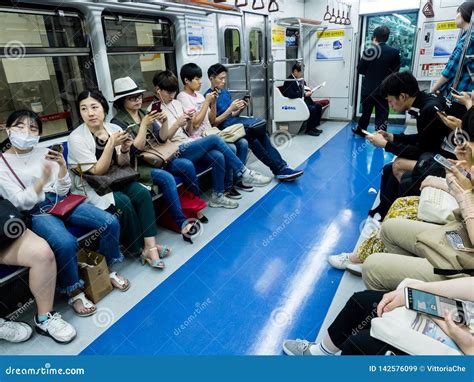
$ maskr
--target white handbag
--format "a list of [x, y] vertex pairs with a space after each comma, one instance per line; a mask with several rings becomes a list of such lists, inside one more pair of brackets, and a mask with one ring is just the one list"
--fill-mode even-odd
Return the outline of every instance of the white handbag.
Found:
[[425, 187], [421, 192], [418, 210], [418, 219], [426, 222], [438, 224], [445, 224], [456, 220], [452, 211], [460, 207], [455, 198], [445, 191], [432, 187]]
[[245, 129], [243, 124], [240, 123], [229, 126], [222, 130], [221, 130], [216, 127], [212, 127], [207, 129], [203, 132], [203, 136], [218, 135], [227, 143], [233, 143], [245, 136]]

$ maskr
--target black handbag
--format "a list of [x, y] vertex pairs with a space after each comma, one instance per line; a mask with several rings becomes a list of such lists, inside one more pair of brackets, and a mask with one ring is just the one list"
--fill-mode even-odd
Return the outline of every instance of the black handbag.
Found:
[[7, 246], [23, 235], [27, 228], [27, 224], [26, 217], [9, 201], [4, 199], [0, 199], [0, 248], [3, 248]]
[[265, 120], [260, 120], [250, 125], [246, 125], [244, 122], [244, 125], [247, 137], [251, 139], [255, 139], [263, 137], [267, 134], [267, 121]]
[[140, 176], [132, 167], [128, 166], [122, 167], [115, 165], [111, 166], [106, 174], [100, 175], [96, 175], [82, 172], [80, 169], [80, 165], [73, 170], [94, 189], [99, 196], [103, 196], [114, 191], [119, 191], [126, 186], [131, 183], [138, 180]]

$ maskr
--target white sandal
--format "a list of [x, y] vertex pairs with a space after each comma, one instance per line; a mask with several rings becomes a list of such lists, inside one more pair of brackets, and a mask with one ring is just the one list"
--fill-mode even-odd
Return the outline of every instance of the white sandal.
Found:
[[125, 279], [125, 280], [120, 279], [118, 276], [117, 272], [113, 272], [109, 274], [109, 278], [114, 281], [119, 285], [119, 287], [115, 287], [114, 285], [114, 288], [119, 290], [119, 291], [123, 292], [127, 291], [130, 287], [131, 284], [129, 280]]
[[82, 303], [84, 308], [86, 309], [90, 309], [96, 307], [91, 301], [87, 299], [83, 291], [77, 295], [72, 297], [68, 300], [68, 304], [73, 307], [74, 312], [80, 317], [85, 317], [90, 316], [96, 313], [97, 309], [94, 309], [93, 311], [86, 313], [79, 313], [74, 307], [74, 302], [78, 301], [79, 299]]

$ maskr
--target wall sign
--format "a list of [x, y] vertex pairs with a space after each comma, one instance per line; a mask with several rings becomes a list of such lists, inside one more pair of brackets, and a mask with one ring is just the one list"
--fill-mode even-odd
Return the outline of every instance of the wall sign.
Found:
[[345, 32], [342, 28], [341, 30], [328, 30], [321, 32], [316, 33], [317, 40], [316, 51], [316, 60], [343, 60], [345, 44], [344, 41]]
[[187, 54], [190, 55], [202, 55], [217, 54], [217, 46], [216, 23], [215, 15], [210, 15], [206, 17], [198, 17], [185, 15]]

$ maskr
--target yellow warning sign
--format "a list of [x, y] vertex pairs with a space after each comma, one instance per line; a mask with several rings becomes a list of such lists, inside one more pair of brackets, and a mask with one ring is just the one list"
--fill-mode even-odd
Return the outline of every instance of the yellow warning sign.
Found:
[[444, 30], [457, 29], [454, 21], [450, 22], [444, 22], [436, 23], [436, 30]]
[[327, 31], [317, 32], [317, 37], [320, 38], [327, 38], [342, 37], [345, 35], [345, 31], [343, 30], [329, 30], [331, 31]]

